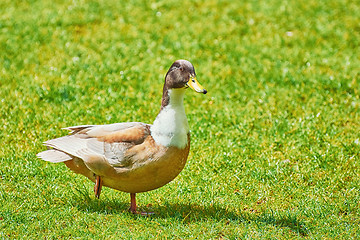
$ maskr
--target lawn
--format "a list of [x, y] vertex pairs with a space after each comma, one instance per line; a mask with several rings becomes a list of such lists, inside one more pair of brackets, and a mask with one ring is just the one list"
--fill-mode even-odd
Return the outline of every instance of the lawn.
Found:
[[[1, 0], [0, 6], [0, 239], [71, 239], [80, 238], [103, 239], [275, 239], [360, 239], [360, 39], [360, 2], [348, 0], [290, 1], [223, 0], [181, 1], [89, 1]], [[140, 210], [156, 212], [149, 217], [129, 213], [129, 194], [104, 187], [100, 200], [93, 196], [93, 182], [72, 172], [63, 164], [53, 164], [36, 159], [36, 154], [45, 149], [43, 141], [67, 134], [63, 127], [86, 124], [102, 124], [131, 121], [153, 122], [160, 108], [163, 81], [167, 70], [175, 59], [187, 59], [194, 64], [199, 82], [208, 90], [208, 95], [201, 95], [189, 90], [186, 95], [185, 106], [191, 130], [192, 142], [188, 163], [180, 175], [171, 183], [159, 189], [137, 195]]]

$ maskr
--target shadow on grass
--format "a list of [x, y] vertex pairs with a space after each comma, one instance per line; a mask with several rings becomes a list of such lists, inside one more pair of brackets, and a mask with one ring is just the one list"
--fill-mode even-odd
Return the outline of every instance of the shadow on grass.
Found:
[[303, 236], [307, 236], [310, 232], [306, 226], [294, 216], [289, 213], [282, 215], [276, 214], [272, 211], [267, 211], [257, 214], [244, 211], [231, 211], [219, 206], [204, 206], [197, 204], [167, 203], [161, 205], [139, 206], [139, 211], [151, 212], [155, 213], [144, 217], [140, 214], [134, 215], [128, 211], [130, 205], [130, 201], [126, 202], [121, 202], [117, 199], [97, 199], [91, 198], [87, 195], [81, 198], [78, 194], [78, 198], [73, 200], [72, 205], [82, 211], [91, 212], [95, 212], [101, 214], [126, 214], [135, 218], [144, 218], [148, 217], [152, 219], [173, 219], [181, 223], [186, 223], [207, 220], [222, 221], [228, 224], [231, 222], [240, 222], [246, 224], [254, 223], [259, 226], [266, 225], [271, 225], [282, 228], [287, 228], [294, 232]]
[[226, 225], [233, 221], [242, 222], [248, 224], [255, 223], [260, 226], [263, 225], [273, 225], [277, 227], [282, 227], [289, 228], [290, 230], [303, 236], [307, 236], [309, 233], [309, 229], [300, 221], [296, 217], [289, 214], [281, 216], [277, 216], [272, 212], [263, 212], [258, 214], [241, 211], [231, 211], [219, 206], [204, 206], [196, 204], [167, 204], [163, 206], [154, 206], [149, 209], [157, 213], [150, 217], [155, 218], [175, 218], [183, 222], [192, 222], [210, 219], [217, 221], [225, 221]]

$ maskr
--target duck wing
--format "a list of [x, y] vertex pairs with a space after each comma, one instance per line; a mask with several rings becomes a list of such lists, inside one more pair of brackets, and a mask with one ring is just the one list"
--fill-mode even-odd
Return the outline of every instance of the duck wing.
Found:
[[64, 128], [71, 131], [71, 135], [66, 136], [54, 139], [44, 142], [44, 144], [52, 149], [39, 153], [37, 156], [43, 160], [56, 163], [59, 162], [64, 162], [76, 158], [82, 159], [88, 168], [93, 169], [91, 168], [126, 167], [132, 164], [132, 159], [128, 157], [127, 151], [131, 148], [144, 142], [146, 138], [150, 135], [150, 127], [151, 125], [138, 122], [130, 122], [126, 123], [118, 123], [106, 125], [88, 125], [76, 126]]

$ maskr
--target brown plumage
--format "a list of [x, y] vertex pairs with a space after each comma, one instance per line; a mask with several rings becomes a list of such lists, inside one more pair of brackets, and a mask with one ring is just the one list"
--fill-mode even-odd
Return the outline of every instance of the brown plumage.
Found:
[[136, 213], [136, 206], [135, 193], [149, 191], [161, 187], [175, 178], [184, 168], [190, 148], [190, 137], [187, 120], [183, 106], [183, 98], [186, 88], [189, 87], [198, 92], [206, 94], [206, 90], [197, 82], [194, 68], [191, 63], [185, 60], [177, 60], [170, 68], [166, 76], [163, 91], [162, 104], [160, 112], [152, 125], [138, 122], [119, 123], [104, 125], [88, 125], [65, 128], [71, 131], [71, 135], [65, 136], [47, 141], [44, 144], [52, 149], [40, 153], [36, 155], [43, 160], [56, 163], [63, 162], [73, 171], [85, 176], [95, 183], [94, 191], [96, 198], [100, 196], [102, 185], [131, 194], [131, 212]]

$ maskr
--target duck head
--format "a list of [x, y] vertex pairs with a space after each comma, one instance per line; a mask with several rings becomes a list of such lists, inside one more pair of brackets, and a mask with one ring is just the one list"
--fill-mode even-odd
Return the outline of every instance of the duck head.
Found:
[[176, 88], [187, 88], [189, 87], [195, 91], [199, 93], [201, 93], [206, 94], [207, 92], [200, 84], [197, 80], [195, 70], [193, 66], [189, 61], [185, 60], [176, 60], [171, 66], [166, 75], [165, 79], [165, 83], [164, 87], [169, 88], [167, 89]]

